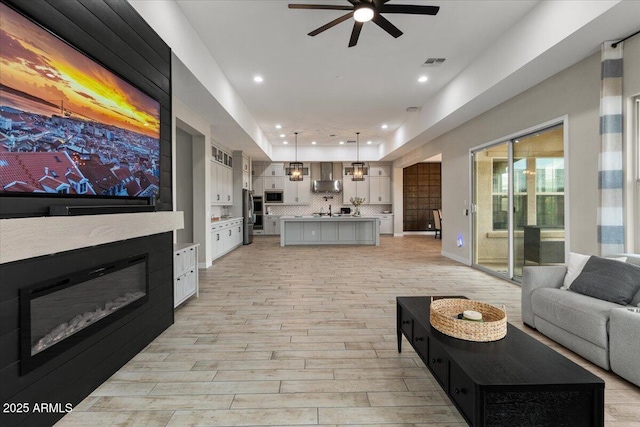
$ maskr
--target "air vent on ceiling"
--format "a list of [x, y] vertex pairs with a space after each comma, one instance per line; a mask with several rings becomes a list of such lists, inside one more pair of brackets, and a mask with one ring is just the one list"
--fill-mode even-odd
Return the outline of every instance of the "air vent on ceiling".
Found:
[[406, 110], [408, 112], [416, 112], [420, 111], [420, 107], [412, 106], [411, 107], [407, 107]]
[[446, 59], [447, 58], [428, 58], [421, 67], [439, 67]]
[[356, 142], [356, 140], [347, 140], [346, 143], [349, 144], [355, 144]]

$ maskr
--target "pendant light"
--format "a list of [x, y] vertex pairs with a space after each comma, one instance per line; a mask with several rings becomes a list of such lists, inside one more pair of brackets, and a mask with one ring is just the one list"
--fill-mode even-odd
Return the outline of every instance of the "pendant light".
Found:
[[360, 132], [356, 132], [357, 138], [356, 144], [357, 150], [356, 162], [352, 163], [353, 170], [352, 181], [365, 181], [364, 172], [364, 163], [359, 161], [359, 136]]
[[287, 174], [289, 175], [289, 181], [303, 181], [303, 163], [297, 161], [297, 146], [298, 132], [295, 132], [295, 162], [290, 162], [289, 167]]

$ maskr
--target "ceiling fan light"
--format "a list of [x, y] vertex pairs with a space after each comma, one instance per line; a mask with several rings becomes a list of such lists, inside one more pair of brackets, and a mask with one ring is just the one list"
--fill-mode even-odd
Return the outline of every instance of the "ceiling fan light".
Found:
[[355, 20], [358, 22], [362, 22], [362, 23], [366, 22], [371, 21], [374, 16], [374, 10], [370, 7], [365, 5], [360, 7], [355, 10], [353, 15]]

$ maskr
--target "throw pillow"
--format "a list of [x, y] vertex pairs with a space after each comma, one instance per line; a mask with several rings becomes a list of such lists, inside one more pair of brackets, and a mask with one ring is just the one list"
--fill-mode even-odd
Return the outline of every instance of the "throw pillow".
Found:
[[640, 267], [610, 259], [593, 256], [588, 259], [581, 272], [571, 285], [572, 291], [599, 299], [608, 301], [623, 305], [628, 305], [636, 293], [640, 288]]
[[[590, 257], [590, 255], [585, 255], [577, 253], [569, 252], [569, 259], [567, 265], [567, 272], [565, 276], [563, 281], [563, 285], [560, 289], [567, 290], [570, 288], [571, 284], [575, 279], [581, 272], [584, 266]], [[610, 259], [622, 262], [626, 262], [628, 257], [611, 257]]]
[[570, 252], [568, 261], [567, 266], [567, 272], [564, 278], [563, 285], [561, 289], [565, 290], [569, 289], [572, 283], [578, 276], [582, 270], [584, 266], [590, 257], [589, 255], [584, 255], [577, 253]]

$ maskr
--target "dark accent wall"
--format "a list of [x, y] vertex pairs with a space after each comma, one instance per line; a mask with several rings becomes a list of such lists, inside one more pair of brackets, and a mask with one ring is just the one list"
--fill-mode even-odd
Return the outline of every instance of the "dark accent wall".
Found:
[[429, 224], [434, 230], [433, 209], [441, 209], [441, 163], [419, 163], [403, 169], [403, 227], [404, 231], [430, 231]]
[[[51, 426], [65, 413], [39, 413], [32, 411], [35, 403], [68, 404], [76, 405], [141, 350], [158, 335], [173, 323], [173, 234], [165, 233], [10, 263], [0, 265], [0, 399], [1, 403], [28, 403], [31, 409], [24, 414], [0, 412], [0, 426]], [[84, 339], [79, 343], [41, 366], [21, 375], [20, 352], [19, 290], [51, 279], [141, 254], [148, 254], [149, 280], [148, 302]]]
[[[156, 202], [157, 210], [172, 211], [171, 168], [171, 51], [166, 44], [129, 4], [122, 0], [83, 0], [71, 1], [49, 0], [0, 0], [30, 18], [96, 61], [143, 91], [161, 104], [160, 119], [160, 140], [161, 148], [160, 171], [160, 195]], [[131, 200], [113, 198], [67, 197], [62, 198], [40, 197], [24, 197], [4, 195], [0, 199], [0, 217], [41, 216], [47, 214], [50, 204], [85, 205], [132, 204]]]
[[[172, 232], [157, 235], [0, 265], [0, 403], [29, 403], [31, 407], [26, 414], [12, 414], [0, 412], [0, 426], [50, 426], [63, 416], [65, 403], [76, 405], [173, 323]], [[48, 363], [21, 376], [19, 357], [19, 309], [18, 288], [80, 269], [143, 252], [150, 255], [150, 291], [148, 303], [121, 318]], [[165, 43], [125, 0], [0, 0], [30, 18], [161, 103], [160, 132], [161, 148], [160, 171], [160, 194], [156, 204], [157, 210], [172, 211], [171, 126], [171, 50]], [[2, 196], [0, 200], [0, 217], [45, 216], [51, 204], [83, 205], [125, 204], [136, 203], [128, 199], [67, 197], [63, 198]], [[62, 412], [34, 413], [32, 405], [36, 403], [61, 403]]]

